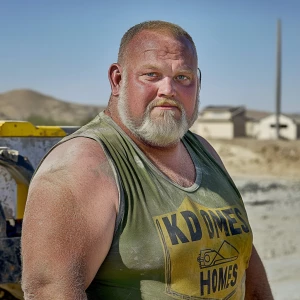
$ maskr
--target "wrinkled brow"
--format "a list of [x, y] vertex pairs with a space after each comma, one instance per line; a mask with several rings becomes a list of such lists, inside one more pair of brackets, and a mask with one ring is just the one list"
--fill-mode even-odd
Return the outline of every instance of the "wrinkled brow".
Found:
[[[146, 65], [142, 65], [141, 68], [142, 69], [160, 70], [163, 68], [158, 65], [152, 64], [144, 64]], [[194, 70], [191, 68], [187, 66], [184, 66], [179, 68], [175, 71], [177, 72], [190, 73], [194, 73]]]

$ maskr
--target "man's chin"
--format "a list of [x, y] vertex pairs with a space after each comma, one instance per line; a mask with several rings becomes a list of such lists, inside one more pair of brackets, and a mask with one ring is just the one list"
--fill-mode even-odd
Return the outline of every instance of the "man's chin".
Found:
[[181, 139], [169, 140], [168, 141], [168, 137], [162, 138], [163, 137], [153, 139], [149, 139], [144, 137], [141, 137], [139, 138], [143, 140], [143, 142], [153, 147], [164, 148], [173, 146], [177, 144], [180, 140]]
[[124, 125], [130, 130], [132, 134], [142, 141], [149, 145], [159, 147], [166, 147], [174, 145], [179, 142], [188, 129], [186, 122], [180, 120], [176, 120], [174, 116], [168, 114], [164, 115], [158, 116], [154, 118], [144, 118], [143, 122], [139, 125], [135, 124], [132, 122], [128, 122], [128, 117], [123, 120]]
[[149, 130], [140, 130], [136, 133], [139, 138], [148, 144], [153, 146], [164, 147], [170, 146], [174, 145], [179, 142], [182, 137], [185, 133], [186, 132], [182, 132], [182, 128], [174, 127], [171, 130], [169, 126], [160, 126], [156, 124], [155, 126], [151, 126]]

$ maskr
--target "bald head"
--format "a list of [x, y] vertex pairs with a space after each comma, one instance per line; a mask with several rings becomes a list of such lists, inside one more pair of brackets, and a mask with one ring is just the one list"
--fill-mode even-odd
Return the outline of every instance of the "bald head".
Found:
[[179, 26], [175, 24], [163, 21], [147, 21], [138, 24], [130, 28], [124, 35], [121, 40], [121, 43], [119, 48], [118, 59], [118, 63], [122, 65], [126, 65], [126, 60], [127, 52], [129, 48], [128, 46], [133, 39], [139, 35], [143, 31], [151, 31], [159, 33], [164, 35], [173, 37], [174, 39], [181, 40], [187, 40], [190, 44], [195, 56], [197, 57], [196, 47], [192, 38], [184, 29]]

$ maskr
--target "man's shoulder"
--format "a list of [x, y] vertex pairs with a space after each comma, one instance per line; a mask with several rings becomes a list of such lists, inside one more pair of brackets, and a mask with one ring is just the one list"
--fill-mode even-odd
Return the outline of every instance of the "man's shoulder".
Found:
[[105, 157], [104, 152], [99, 142], [92, 138], [83, 136], [74, 136], [74, 137], [60, 144], [53, 148], [49, 155], [49, 157], [52, 152], [52, 157], [59, 159], [65, 159], [68, 161], [78, 160], [78, 162], [87, 159], [99, 159], [99, 157]]
[[[30, 191], [43, 191], [44, 186], [51, 192], [44, 198], [51, 199], [51, 193], [59, 193], [64, 192], [66, 196], [75, 203], [85, 203], [85, 198], [92, 202], [96, 202], [100, 200], [108, 205], [118, 207], [118, 195], [117, 180], [114, 171], [101, 146], [95, 141], [91, 139], [82, 137], [77, 137], [56, 146], [45, 158], [38, 169], [31, 182], [30, 187]], [[105, 194], [109, 200], [103, 199]], [[65, 200], [59, 199], [63, 202]]]
[[197, 139], [205, 150], [216, 160], [219, 165], [221, 165], [225, 170], [225, 167], [218, 153], [217, 152], [208, 140], [201, 136], [195, 133], [192, 133]]
[[107, 159], [103, 149], [98, 142], [90, 138], [84, 137], [75, 137], [57, 145], [46, 155], [38, 169], [36, 175], [40, 176], [43, 175], [50, 175], [54, 173], [61, 176], [67, 173], [74, 172], [74, 174], [79, 172], [83, 174], [86, 172], [90, 172], [88, 166], [99, 165], [102, 163], [106, 163]]
[[214, 152], [215, 154], [216, 152], [210, 143], [203, 137], [191, 131], [189, 131], [189, 136], [193, 136], [201, 145], [204, 149], [212, 155], [214, 156]]

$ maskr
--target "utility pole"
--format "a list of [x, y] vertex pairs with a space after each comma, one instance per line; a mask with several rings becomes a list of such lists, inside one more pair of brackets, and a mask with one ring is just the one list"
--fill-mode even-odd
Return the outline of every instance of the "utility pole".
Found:
[[275, 126], [276, 132], [276, 139], [280, 139], [280, 122], [279, 117], [280, 119], [281, 101], [281, 21], [279, 18], [277, 21], [277, 45], [276, 70], [276, 122]]

